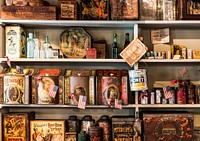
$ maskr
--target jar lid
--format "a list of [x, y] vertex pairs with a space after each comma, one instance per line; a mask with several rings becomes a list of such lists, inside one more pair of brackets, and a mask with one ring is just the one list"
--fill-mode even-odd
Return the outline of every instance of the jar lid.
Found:
[[84, 116], [82, 120], [92, 120], [92, 116], [89, 115], [85, 115], [87, 116]]
[[77, 120], [77, 116], [69, 116], [69, 120]]

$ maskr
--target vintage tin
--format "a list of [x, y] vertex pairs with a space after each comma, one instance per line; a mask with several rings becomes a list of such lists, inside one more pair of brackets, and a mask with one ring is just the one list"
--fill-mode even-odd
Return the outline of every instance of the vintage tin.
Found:
[[196, 100], [195, 95], [195, 85], [188, 85], [188, 90], [187, 94], [188, 94], [187, 100], [187, 104], [195, 104], [196, 103], [195, 98]]
[[33, 112], [23, 113], [25, 112], [22, 112], [18, 113], [9, 113], [3, 114], [3, 136], [4, 140], [2, 141], [15, 141], [13, 140], [20, 141], [29, 141], [29, 137], [31, 137], [31, 135], [29, 135], [29, 131], [30, 121], [31, 120], [35, 119], [35, 113]]
[[150, 95], [150, 104], [155, 104], [155, 92], [151, 92]]
[[187, 59], [193, 59], [193, 50], [191, 49], [187, 49]]
[[29, 141], [42, 140], [47, 140], [51, 139], [51, 141], [55, 140], [56, 141], [65, 141], [65, 120], [61, 120], [49, 119], [43, 119], [39, 120], [31, 120], [30, 123], [30, 135], [31, 137]]
[[196, 85], [196, 93], [195, 91], [196, 95], [196, 104], [200, 104], [200, 85]]
[[10, 58], [16, 58], [14, 59], [21, 58], [26, 58], [26, 33], [23, 27], [19, 26], [6, 26], [5, 29], [5, 34], [6, 46], [5, 44], [6, 56], [8, 56]]
[[180, 85], [177, 92], [177, 104], [186, 104], [187, 102], [186, 92], [186, 88], [185, 85]]
[[146, 91], [142, 92], [140, 94], [139, 101], [140, 99], [140, 104], [148, 104], [148, 101], [149, 97]]
[[58, 4], [59, 12], [59, 19], [62, 20], [77, 20], [78, 18], [78, 5], [77, 1], [71, 0], [66, 0], [68, 1], [64, 0], [58, 0], [58, 2], [59, 6]]
[[90, 127], [89, 130], [89, 135], [90, 141], [104, 141], [103, 138], [103, 129], [101, 127], [93, 126], [95, 127]]
[[105, 141], [111, 141], [112, 140], [111, 131], [111, 121], [109, 117], [110, 116], [103, 115], [105, 116], [101, 116], [99, 120], [96, 122], [98, 126], [102, 128], [103, 130], [103, 136], [102, 140]]
[[187, 59], [187, 48], [183, 47], [185, 48], [182, 48], [182, 59]]
[[67, 129], [66, 127], [67, 132], [75, 132], [79, 133], [80, 131], [80, 120], [76, 117], [78, 116], [69, 116], [69, 119], [67, 121]]
[[85, 132], [87, 131], [81, 131], [78, 135], [78, 141], [88, 141], [89, 139], [89, 135]]
[[139, 2], [140, 6], [139, 4], [140, 10], [140, 20], [156, 20], [158, 19], [157, 14], [158, 10], [157, 12], [158, 8], [157, 10], [157, 0], [140, 0]]
[[162, 98], [162, 104], [168, 104], [168, 100], [163, 97]]
[[111, 11], [110, 16], [111, 14], [111, 20], [135, 20], [139, 18], [139, 14], [138, 10], [139, 12], [138, 0], [130, 0], [126, 1], [118, 0], [110, 0], [110, 7]]
[[171, 141], [179, 141], [177, 140], [186, 141], [193, 141], [194, 123], [194, 119], [193, 114], [185, 113], [168, 113], [164, 112], [166, 113], [143, 113], [143, 120], [144, 132], [143, 130], [144, 136], [144, 141], [156, 141], [160, 140]]
[[175, 91], [176, 93], [175, 89], [170, 88], [172, 89], [170, 91], [172, 95], [172, 97], [168, 99], [169, 104], [175, 104], [176, 102], [176, 98], [175, 100], [176, 96]]
[[131, 91], [143, 91], [148, 89], [147, 82], [147, 78], [146, 69], [139, 69], [137, 70], [129, 70], [128, 72], [129, 74], [130, 88]]
[[66, 132], [65, 135], [65, 141], [78, 141], [77, 134], [77, 132]]
[[87, 134], [88, 132], [90, 127], [93, 127], [95, 123], [95, 120], [91, 117], [93, 116], [88, 115], [84, 116], [81, 120], [81, 130], [86, 132]]
[[161, 99], [162, 101], [162, 95], [163, 91], [161, 89], [157, 89], [155, 90], [156, 98], [156, 104], [161, 104], [162, 103]]

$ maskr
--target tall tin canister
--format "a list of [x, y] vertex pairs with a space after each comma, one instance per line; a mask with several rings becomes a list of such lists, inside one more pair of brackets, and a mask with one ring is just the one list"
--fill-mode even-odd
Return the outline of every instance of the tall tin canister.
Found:
[[136, 70], [129, 70], [128, 74], [129, 73], [130, 89], [132, 91], [143, 91], [148, 89], [147, 82], [147, 76], [146, 69], [140, 69]]
[[94, 127], [90, 127], [89, 130], [89, 135], [90, 141], [104, 141], [102, 137], [103, 134], [102, 129], [101, 127], [95, 126]]

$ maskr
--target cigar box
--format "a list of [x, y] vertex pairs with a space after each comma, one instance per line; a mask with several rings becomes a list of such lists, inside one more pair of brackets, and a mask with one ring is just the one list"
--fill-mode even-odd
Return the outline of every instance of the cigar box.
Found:
[[6, 104], [30, 104], [31, 81], [31, 76], [34, 71], [35, 70], [29, 69], [24, 69], [24, 72], [20, 74], [19, 72], [16, 72], [16, 69], [11, 69], [9, 72], [3, 75], [3, 84], [4, 102]]
[[37, 74], [35, 74], [32, 78], [32, 103], [35, 104], [63, 104], [63, 99], [64, 89], [63, 91], [64, 83], [64, 70], [62, 69], [38, 69]]
[[19, 112], [21, 113], [9, 113], [3, 114], [3, 136], [4, 140], [2, 141], [29, 141], [29, 132], [30, 120], [36, 119], [35, 118], [35, 113], [33, 112], [23, 113]]
[[48, 120], [45, 119], [41, 120], [31, 120], [30, 123], [30, 141], [37, 141], [41, 140], [50, 141], [65, 141], [65, 120]]
[[1, 6], [0, 9], [0, 18], [5, 20], [9, 19], [7, 20], [56, 20], [56, 6]]
[[193, 140], [194, 124], [194, 118], [192, 114], [186, 113], [143, 113], [143, 126], [144, 132], [143, 130], [144, 137], [144, 141], [155, 141], [159, 140], [172, 141], [178, 140], [185, 141], [191, 141]]
[[127, 75], [127, 70], [97, 70], [97, 75], [96, 79], [97, 83], [97, 88], [96, 92], [97, 96], [97, 104], [100, 105], [114, 105], [114, 103], [115, 99], [119, 99], [123, 101], [122, 102], [123, 105], [128, 104], [128, 98]]
[[110, 0], [110, 5], [111, 13], [110, 11], [111, 16], [111, 20], [135, 20], [139, 18], [138, 5], [138, 0], [128, 0], [124, 1], [120, 0]]
[[5, 29], [6, 47], [5, 45], [6, 55], [7, 56], [10, 58], [26, 58], [26, 33], [23, 27], [19, 26], [6, 26]]
[[78, 18], [78, 4], [76, 0], [66, 0], [68, 1], [64, 0], [58, 0], [59, 4], [59, 19], [62, 20], [77, 20]]
[[77, 70], [73, 69], [75, 70], [66, 70], [65, 79], [65, 104], [74, 105], [78, 105], [79, 97], [79, 95], [87, 96], [87, 101], [85, 102], [89, 105], [95, 105], [95, 79], [96, 71], [94, 70]]

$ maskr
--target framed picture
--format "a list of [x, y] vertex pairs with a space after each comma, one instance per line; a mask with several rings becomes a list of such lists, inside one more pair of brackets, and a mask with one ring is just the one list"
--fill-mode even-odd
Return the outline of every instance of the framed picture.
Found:
[[176, 19], [183, 20], [200, 20], [200, 1], [198, 0], [179, 0], [177, 7], [178, 11], [178, 18]]

